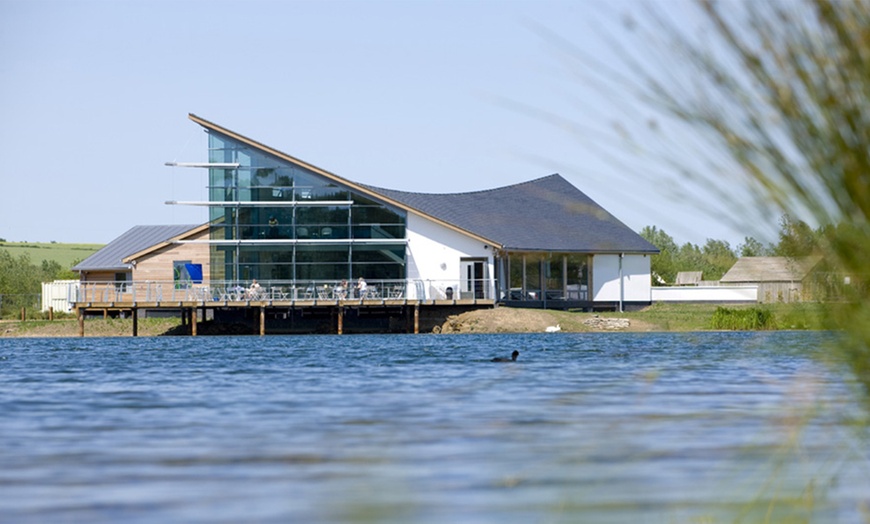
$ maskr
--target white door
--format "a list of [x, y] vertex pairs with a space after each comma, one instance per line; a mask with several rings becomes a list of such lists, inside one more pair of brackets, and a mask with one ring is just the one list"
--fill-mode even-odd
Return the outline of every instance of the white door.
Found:
[[460, 263], [461, 279], [460, 283], [461, 289], [459, 298], [466, 299], [470, 299], [474, 298], [481, 299], [485, 298], [486, 280], [486, 259], [461, 259]]

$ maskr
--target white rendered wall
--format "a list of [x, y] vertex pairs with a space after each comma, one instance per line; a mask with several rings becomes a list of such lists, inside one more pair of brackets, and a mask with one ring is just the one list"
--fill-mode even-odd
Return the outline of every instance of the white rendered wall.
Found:
[[408, 241], [407, 264], [407, 278], [411, 281], [417, 280], [422, 281], [426, 296], [419, 297], [412, 294], [409, 298], [446, 299], [445, 292], [449, 286], [458, 291], [461, 277], [460, 258], [486, 258], [488, 280], [493, 280], [493, 251], [491, 247], [485, 248], [482, 242], [412, 213], [408, 213], [407, 232]]
[[[626, 254], [622, 260], [622, 301], [627, 302], [651, 302], [651, 285], [650, 266], [651, 260], [648, 255]], [[601, 301], [618, 302], [620, 298], [620, 255], [593, 255], [592, 274], [592, 293], [593, 301]]]
[[747, 285], [745, 286], [696, 286], [674, 287], [652, 287], [652, 299], [656, 302], [756, 302], [758, 295], [758, 285]]

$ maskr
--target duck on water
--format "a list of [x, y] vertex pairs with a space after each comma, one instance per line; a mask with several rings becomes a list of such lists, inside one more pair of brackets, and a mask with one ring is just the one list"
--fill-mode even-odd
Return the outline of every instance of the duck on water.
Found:
[[491, 361], [494, 362], [512, 362], [516, 361], [518, 356], [519, 356], [519, 351], [515, 350], [514, 350], [511, 355], [511, 359], [501, 357], [497, 357], [492, 359]]

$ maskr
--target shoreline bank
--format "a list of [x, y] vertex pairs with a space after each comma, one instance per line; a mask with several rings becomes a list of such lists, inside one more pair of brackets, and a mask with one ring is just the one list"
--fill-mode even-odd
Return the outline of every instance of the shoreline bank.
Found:
[[[656, 304], [640, 311], [596, 313], [499, 307], [492, 309], [480, 309], [449, 317], [433, 332], [446, 334], [475, 333], [485, 334], [510, 333], [531, 333], [553, 331], [576, 333], [587, 332], [678, 332], [714, 330], [711, 320], [719, 305], [711, 304]], [[78, 321], [74, 318], [52, 320], [0, 321], [0, 338], [39, 337], [79, 337]], [[817, 304], [776, 304], [763, 307], [776, 317], [776, 329], [788, 330], [795, 329], [824, 330], [822, 319], [823, 309]], [[85, 337], [132, 337], [132, 319], [99, 319], [86, 319]], [[138, 323], [139, 336], [185, 336], [180, 318], [143, 318]], [[224, 326], [199, 323], [198, 335], [205, 336], [249, 334], [243, 330], [235, 333]], [[742, 308], [759, 307], [751, 304]]]

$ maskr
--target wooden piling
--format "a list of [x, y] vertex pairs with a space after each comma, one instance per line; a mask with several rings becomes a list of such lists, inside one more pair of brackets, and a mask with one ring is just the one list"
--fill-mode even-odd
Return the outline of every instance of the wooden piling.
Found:
[[136, 337], [138, 336], [138, 309], [133, 307], [132, 312], [133, 336]]
[[260, 324], [259, 331], [260, 336], [264, 336], [265, 334], [265, 320], [266, 316], [265, 311], [266, 307], [260, 307], [259, 310], [260, 315], [259, 316], [260, 321], [259, 324]]
[[197, 336], [197, 332], [198, 316], [197, 308], [191, 308], [190, 315], [191, 328], [190, 333], [193, 337]]
[[414, 334], [419, 334], [419, 319], [420, 313], [419, 304], [415, 304], [414, 309]]
[[85, 334], [84, 329], [84, 310], [79, 308], [77, 310], [78, 318], [79, 336], [83, 338]]
[[337, 334], [340, 334], [339, 335], [343, 334], [343, 309], [345, 308], [339, 307], [337, 312], [338, 316], [337, 323]]

